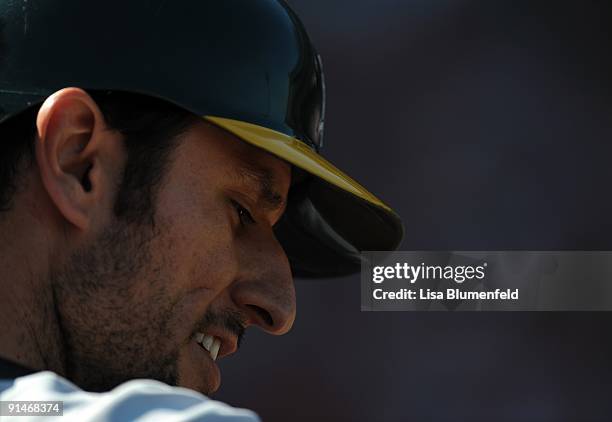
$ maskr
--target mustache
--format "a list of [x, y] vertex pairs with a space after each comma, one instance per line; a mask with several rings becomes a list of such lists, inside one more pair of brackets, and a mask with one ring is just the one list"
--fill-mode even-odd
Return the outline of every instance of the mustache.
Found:
[[220, 327], [228, 331], [237, 337], [237, 347], [239, 348], [242, 342], [245, 333], [246, 319], [240, 312], [234, 310], [226, 309], [219, 311], [214, 311], [210, 310], [206, 312], [202, 321], [199, 325], [198, 331], [202, 331], [206, 332], [206, 328], [212, 326]]

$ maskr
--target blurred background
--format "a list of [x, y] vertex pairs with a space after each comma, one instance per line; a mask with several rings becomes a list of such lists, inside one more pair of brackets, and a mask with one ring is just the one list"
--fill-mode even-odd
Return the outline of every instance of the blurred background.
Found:
[[[405, 222], [407, 231], [402, 250], [558, 250], [612, 250], [612, 26], [612, 4], [605, 2], [446, 0], [290, 0], [322, 55], [327, 85], [328, 101], [324, 154], [395, 208]], [[359, 275], [335, 280], [297, 281], [298, 317], [291, 334], [276, 338], [255, 331], [247, 333], [241, 352], [221, 362], [224, 383], [215, 398], [257, 411], [265, 421], [609, 421], [612, 417], [612, 313], [458, 313], [360, 312]]]

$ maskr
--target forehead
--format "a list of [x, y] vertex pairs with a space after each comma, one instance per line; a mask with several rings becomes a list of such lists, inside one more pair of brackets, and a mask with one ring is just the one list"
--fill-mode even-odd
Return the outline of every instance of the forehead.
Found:
[[230, 179], [246, 183], [268, 184], [286, 192], [291, 182], [291, 166], [283, 160], [267, 152], [245, 142], [221, 128], [203, 120], [194, 125], [185, 135], [186, 139], [182, 144], [187, 144], [197, 151], [190, 152], [202, 158], [199, 166], [204, 167], [209, 171]]

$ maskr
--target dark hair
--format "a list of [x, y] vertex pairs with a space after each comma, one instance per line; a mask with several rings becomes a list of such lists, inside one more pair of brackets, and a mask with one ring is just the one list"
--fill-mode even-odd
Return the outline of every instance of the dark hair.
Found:
[[[101, 110], [109, 127], [123, 134], [128, 155], [122, 181], [115, 201], [114, 212], [117, 217], [131, 223], [148, 220], [152, 225], [155, 212], [155, 199], [157, 191], [177, 142], [178, 136], [197, 120], [196, 116], [169, 102], [148, 96], [118, 91], [88, 91]], [[36, 135], [36, 117], [39, 107], [32, 107], [0, 124], [0, 211], [7, 211], [11, 209], [13, 198], [20, 186], [20, 175], [34, 163], [34, 142]]]

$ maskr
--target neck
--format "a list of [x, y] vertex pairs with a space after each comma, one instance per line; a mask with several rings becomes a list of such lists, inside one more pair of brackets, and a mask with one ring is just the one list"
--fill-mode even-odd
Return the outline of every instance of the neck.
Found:
[[43, 241], [47, 236], [39, 232], [42, 225], [35, 221], [24, 221], [30, 217], [14, 210], [4, 215], [0, 214], [0, 356], [35, 370], [50, 370], [65, 376], [64, 352], [61, 329], [52, 288], [47, 280], [50, 264], [48, 244]]

